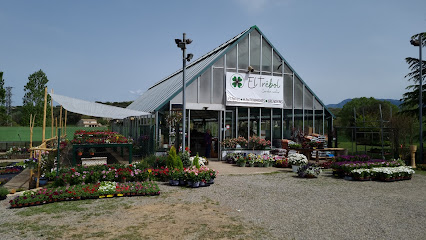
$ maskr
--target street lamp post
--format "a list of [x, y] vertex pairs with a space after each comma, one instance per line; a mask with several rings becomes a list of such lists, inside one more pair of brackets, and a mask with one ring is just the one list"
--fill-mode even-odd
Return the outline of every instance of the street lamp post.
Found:
[[423, 129], [422, 112], [423, 106], [422, 95], [422, 37], [423, 33], [419, 33], [418, 40], [411, 40], [410, 43], [414, 46], [419, 46], [419, 109], [420, 135], [419, 139], [420, 141], [420, 152], [419, 150], [420, 158], [420, 162], [423, 163]]
[[186, 118], [186, 96], [185, 92], [186, 84], [185, 74], [186, 68], [186, 62], [191, 60], [193, 56], [193, 54], [189, 53], [191, 54], [186, 55], [186, 45], [192, 43], [192, 39], [186, 39], [186, 33], [183, 33], [183, 39], [175, 39], [175, 43], [177, 44], [177, 47], [181, 48], [182, 52], [183, 69], [182, 72], [182, 82], [183, 86], [182, 95], [182, 151], [185, 151], [185, 144], [186, 122], [185, 124]]

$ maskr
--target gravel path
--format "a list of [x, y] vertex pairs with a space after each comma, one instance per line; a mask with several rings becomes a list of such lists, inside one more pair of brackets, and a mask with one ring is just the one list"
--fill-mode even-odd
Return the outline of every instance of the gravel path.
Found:
[[[215, 184], [207, 188], [190, 189], [168, 186], [161, 183], [162, 196], [154, 198], [139, 197], [135, 198], [122, 198], [93, 201], [89, 207], [95, 209], [97, 204], [104, 204], [109, 201], [119, 204], [130, 204], [129, 210], [151, 204], [164, 204], [173, 206], [186, 203], [190, 206], [198, 203], [206, 205], [205, 201], [215, 203], [206, 207], [221, 209], [230, 219], [241, 220], [245, 226], [264, 229], [269, 235], [253, 237], [260, 239], [426, 239], [426, 229], [424, 225], [426, 221], [426, 176], [420, 175], [414, 175], [412, 180], [388, 183], [372, 181], [364, 182], [347, 181], [333, 178], [329, 172], [322, 173], [318, 179], [297, 179], [294, 174], [287, 171], [277, 173], [275, 168], [266, 169], [269, 173], [259, 174], [237, 175], [232, 172], [251, 171], [260, 171], [260, 169], [243, 169], [236, 167], [228, 171], [227, 175], [222, 174], [216, 180]], [[8, 205], [6, 201], [0, 201], [0, 226], [14, 221], [20, 221], [23, 216], [17, 215], [21, 210], [5, 209]], [[49, 225], [58, 222], [73, 224], [81, 217], [81, 212], [72, 213], [68, 212], [66, 219], [59, 221], [52, 218], [43, 218]], [[197, 239], [192, 235], [185, 235], [178, 238], [185, 239]], [[120, 219], [125, 219], [124, 210], [120, 212]], [[227, 166], [217, 164], [213, 167], [219, 168]], [[33, 219], [40, 219], [40, 216], [32, 216]], [[109, 213], [113, 219], [116, 213]], [[180, 211], [191, 212], [184, 208]]]

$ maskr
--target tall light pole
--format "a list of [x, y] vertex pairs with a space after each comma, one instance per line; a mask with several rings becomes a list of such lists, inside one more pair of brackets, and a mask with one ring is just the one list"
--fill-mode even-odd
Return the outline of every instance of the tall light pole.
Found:
[[192, 39], [186, 39], [186, 33], [183, 33], [183, 39], [175, 39], [175, 43], [177, 44], [177, 47], [181, 48], [182, 52], [183, 69], [182, 74], [182, 82], [183, 86], [182, 95], [182, 151], [185, 151], [185, 144], [186, 122], [185, 124], [186, 118], [186, 93], [185, 95], [186, 83], [185, 74], [186, 68], [186, 64], [187, 60], [188, 62], [193, 58], [193, 54], [189, 53], [191, 54], [186, 55], [186, 45], [192, 43]]
[[422, 37], [423, 33], [419, 33], [418, 40], [411, 40], [410, 43], [414, 46], [419, 46], [419, 109], [420, 135], [419, 139], [420, 141], [420, 153], [419, 151], [420, 157], [420, 162], [423, 163], [423, 130], [422, 111], [423, 107], [422, 92]]

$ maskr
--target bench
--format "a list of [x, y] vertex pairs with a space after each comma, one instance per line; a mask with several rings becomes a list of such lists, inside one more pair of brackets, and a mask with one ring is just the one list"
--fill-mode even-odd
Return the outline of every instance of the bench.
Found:
[[90, 158], [81, 158], [82, 162], [82, 166], [88, 166], [103, 165], [107, 164], [107, 157], [94, 157]]

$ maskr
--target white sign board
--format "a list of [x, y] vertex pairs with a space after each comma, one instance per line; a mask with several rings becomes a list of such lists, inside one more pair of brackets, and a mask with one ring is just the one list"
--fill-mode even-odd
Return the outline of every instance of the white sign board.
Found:
[[226, 72], [226, 91], [227, 105], [258, 107], [283, 108], [283, 77], [279, 76], [260, 75], [249, 73], [236, 73]]

